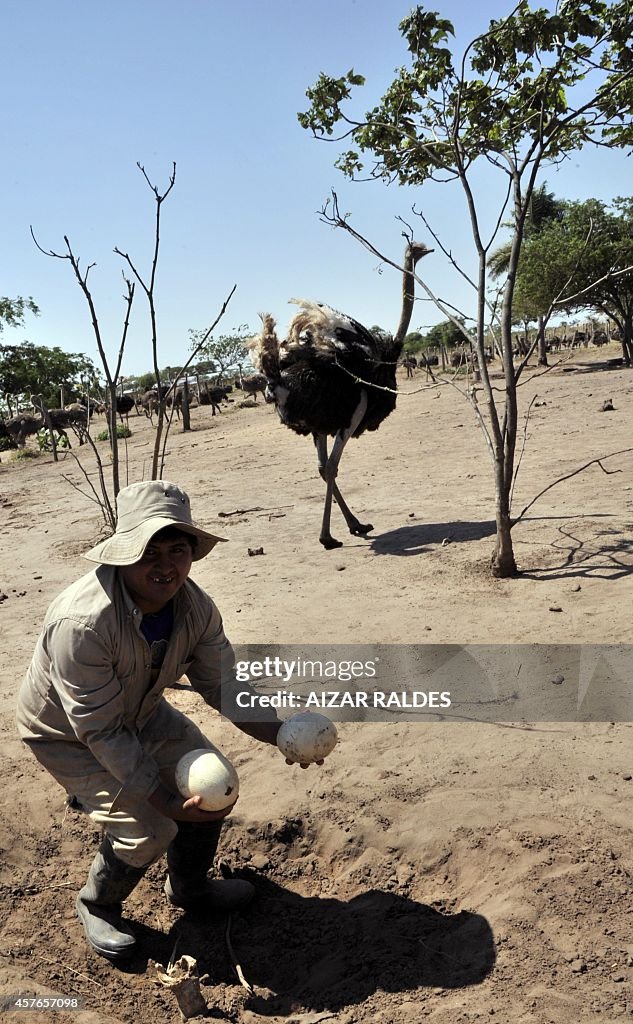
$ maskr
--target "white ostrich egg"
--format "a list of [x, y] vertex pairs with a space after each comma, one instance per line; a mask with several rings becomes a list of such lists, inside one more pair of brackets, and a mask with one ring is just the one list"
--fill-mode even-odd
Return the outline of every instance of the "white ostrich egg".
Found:
[[219, 752], [203, 748], [190, 751], [181, 757], [176, 766], [175, 779], [179, 791], [184, 797], [202, 796], [200, 808], [209, 811], [220, 811], [233, 804], [237, 798], [239, 790], [239, 781], [237, 773], [230, 761]]
[[315, 712], [307, 711], [293, 716], [285, 721], [279, 730], [277, 738], [277, 746], [285, 757], [292, 761], [307, 764], [323, 759], [331, 753], [337, 743], [338, 735], [334, 723], [325, 716]]

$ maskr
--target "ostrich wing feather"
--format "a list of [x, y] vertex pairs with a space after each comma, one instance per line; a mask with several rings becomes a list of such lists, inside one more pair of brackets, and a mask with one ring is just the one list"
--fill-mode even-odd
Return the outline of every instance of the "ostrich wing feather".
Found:
[[303, 299], [291, 299], [290, 302], [301, 307], [301, 312], [297, 313], [290, 323], [286, 340], [282, 344], [282, 348], [289, 353], [294, 349], [304, 350], [308, 347], [314, 349], [317, 353], [340, 356], [353, 349], [360, 349], [370, 355], [375, 343], [372, 335], [357, 321], [325, 304]]
[[260, 333], [247, 341], [246, 346], [249, 350], [251, 360], [254, 366], [270, 380], [277, 380], [280, 374], [279, 363], [279, 343], [275, 328], [277, 323], [271, 314], [259, 314], [263, 324]]

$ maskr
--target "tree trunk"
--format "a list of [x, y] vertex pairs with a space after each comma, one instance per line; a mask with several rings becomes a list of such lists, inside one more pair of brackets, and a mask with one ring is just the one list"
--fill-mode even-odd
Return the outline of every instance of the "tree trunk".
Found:
[[118, 448], [117, 421], [117, 396], [116, 383], [112, 382], [111, 386], [108, 387], [110, 401], [107, 415], [112, 461], [112, 473], [113, 495], [115, 500], [120, 490], [119, 473]]
[[541, 315], [538, 319], [538, 366], [548, 366], [545, 332], [545, 323], [544, 319]]
[[503, 460], [503, 453], [498, 451], [495, 467], [496, 507], [496, 545], [491, 559], [492, 575], [498, 578], [509, 578], [518, 575], [517, 567], [514, 555], [511, 533], [512, 523], [509, 510], [509, 484], [505, 480]]
[[191, 431], [190, 415], [188, 378], [185, 376], [182, 393], [182, 409], [183, 431]]
[[633, 321], [629, 319], [625, 319], [623, 323], [622, 338], [622, 349], [625, 366], [629, 367], [633, 366]]
[[510, 494], [514, 471], [514, 462], [517, 426], [517, 387], [513, 356], [512, 317], [511, 313], [515, 276], [519, 250], [517, 246], [514, 252], [504, 293], [500, 319], [505, 387], [505, 405], [502, 425], [497, 422], [493, 452], [494, 466], [496, 509], [496, 541], [491, 563], [492, 575], [499, 578], [509, 578], [518, 574], [512, 546], [510, 508]]
[[[155, 480], [159, 479], [159, 463], [161, 442], [165, 417], [165, 399], [161, 397], [160, 382], [159, 383], [159, 389], [158, 418], [154, 443], [151, 474], [151, 480]], [[160, 470], [162, 476], [162, 464]]]

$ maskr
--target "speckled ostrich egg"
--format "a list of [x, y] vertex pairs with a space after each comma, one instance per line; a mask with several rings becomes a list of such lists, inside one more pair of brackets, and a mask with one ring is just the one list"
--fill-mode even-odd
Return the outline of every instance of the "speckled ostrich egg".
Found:
[[187, 798], [198, 795], [203, 797], [200, 808], [209, 811], [220, 811], [233, 804], [237, 798], [239, 790], [239, 781], [237, 773], [230, 761], [219, 752], [203, 748], [190, 751], [181, 757], [175, 769], [175, 779], [179, 792]]
[[277, 746], [285, 757], [294, 762], [306, 764], [315, 762], [324, 758], [330, 754], [336, 745], [338, 737], [336, 728], [333, 722], [323, 715], [315, 712], [307, 711], [296, 714], [285, 721], [278, 732], [277, 741]]

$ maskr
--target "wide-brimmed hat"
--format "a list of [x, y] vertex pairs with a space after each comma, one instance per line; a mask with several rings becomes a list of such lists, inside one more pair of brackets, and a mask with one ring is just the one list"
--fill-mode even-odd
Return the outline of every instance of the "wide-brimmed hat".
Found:
[[148, 543], [155, 534], [166, 527], [174, 527], [197, 538], [193, 559], [198, 560], [206, 556], [217, 543], [225, 540], [194, 525], [192, 521], [189, 498], [187, 494], [175, 484], [164, 480], [154, 480], [132, 484], [122, 489], [117, 496], [117, 521], [116, 532], [109, 538], [87, 551], [83, 557], [98, 563], [120, 566], [133, 564], [141, 559]]

